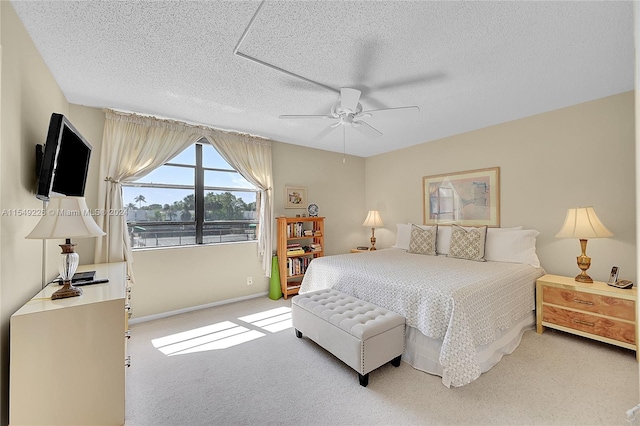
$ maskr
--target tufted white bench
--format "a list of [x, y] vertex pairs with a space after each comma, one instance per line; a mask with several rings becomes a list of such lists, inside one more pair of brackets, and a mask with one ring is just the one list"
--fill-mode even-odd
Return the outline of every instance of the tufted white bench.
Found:
[[292, 300], [292, 323], [297, 337], [301, 338], [303, 334], [334, 355], [359, 373], [359, 378], [361, 386], [367, 386], [370, 372], [390, 361], [395, 367], [399, 366], [404, 347], [405, 337], [405, 318], [398, 314], [333, 289], [326, 289], [297, 295]]

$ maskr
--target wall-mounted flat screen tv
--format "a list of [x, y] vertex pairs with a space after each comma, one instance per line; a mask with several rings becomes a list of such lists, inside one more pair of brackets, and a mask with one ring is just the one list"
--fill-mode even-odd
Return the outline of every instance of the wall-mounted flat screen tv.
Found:
[[36, 193], [36, 198], [47, 201], [51, 195], [84, 196], [92, 147], [88, 142], [63, 114], [53, 113], [51, 117], [45, 145], [36, 147], [37, 166], [39, 170]]

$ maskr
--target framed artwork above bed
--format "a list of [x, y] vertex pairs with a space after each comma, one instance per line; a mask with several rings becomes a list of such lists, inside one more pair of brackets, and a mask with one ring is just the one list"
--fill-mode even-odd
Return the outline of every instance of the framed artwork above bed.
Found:
[[489, 168], [423, 177], [423, 221], [425, 225], [444, 224], [450, 224], [454, 223], [463, 226], [479, 226], [500, 227], [499, 180], [499, 167]]

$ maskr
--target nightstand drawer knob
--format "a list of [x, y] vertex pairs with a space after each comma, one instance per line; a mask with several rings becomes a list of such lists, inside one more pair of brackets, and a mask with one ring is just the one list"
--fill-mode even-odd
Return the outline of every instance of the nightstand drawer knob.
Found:
[[578, 319], [574, 319], [573, 322], [579, 324], [588, 326], [592, 327], [596, 324], [595, 323], [589, 322], [582, 320]]
[[594, 302], [581, 300], [579, 299], [575, 299], [574, 297], [573, 301], [576, 303], [588, 305], [594, 305]]

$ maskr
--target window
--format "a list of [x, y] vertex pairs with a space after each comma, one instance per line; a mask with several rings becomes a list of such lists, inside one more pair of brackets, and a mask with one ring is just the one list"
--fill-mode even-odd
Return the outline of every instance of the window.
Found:
[[256, 198], [257, 188], [245, 179], [225, 161], [208, 141], [200, 140], [166, 163], [144, 177], [122, 185], [124, 205], [127, 211], [127, 223], [132, 248], [177, 246], [255, 240], [258, 221], [256, 217]]

